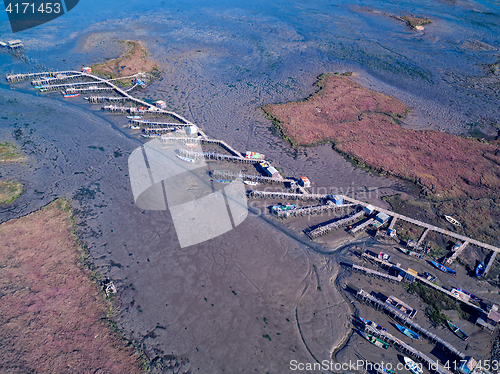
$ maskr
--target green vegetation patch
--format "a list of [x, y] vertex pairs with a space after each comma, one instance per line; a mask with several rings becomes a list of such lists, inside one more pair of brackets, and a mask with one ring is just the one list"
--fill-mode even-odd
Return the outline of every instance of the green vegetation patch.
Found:
[[462, 318], [467, 319], [471, 316], [461, 308], [461, 303], [451, 300], [448, 296], [437, 290], [420, 283], [414, 282], [408, 286], [407, 292], [412, 293], [417, 293], [424, 302], [428, 305], [425, 311], [425, 314], [433, 325], [436, 326], [442, 325], [446, 326], [446, 322], [447, 318], [441, 310], [457, 310], [460, 314]]
[[0, 204], [7, 204], [12, 202], [24, 192], [24, 188], [22, 183], [17, 182], [8, 180], [0, 180]]
[[0, 143], [0, 163], [5, 162], [17, 162], [22, 160], [23, 156], [15, 145], [9, 142], [2, 142], [4, 143]]

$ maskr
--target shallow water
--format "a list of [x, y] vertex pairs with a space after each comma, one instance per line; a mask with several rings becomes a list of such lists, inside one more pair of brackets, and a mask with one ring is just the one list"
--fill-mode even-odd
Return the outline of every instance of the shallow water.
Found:
[[[414, 109], [404, 125], [416, 129], [433, 128], [460, 134], [481, 125], [484, 132], [495, 132], [486, 124], [500, 121], [498, 76], [486, 77], [481, 65], [500, 60], [500, 7], [492, 1], [334, 2], [210, 2], [190, 1], [179, 3], [111, 0], [105, 3], [82, 2], [68, 14], [48, 24], [12, 36], [1, 22], [2, 39], [22, 38], [27, 56], [54, 69], [80, 68], [119, 55], [124, 48], [119, 39], [139, 40], [149, 49], [163, 71], [161, 79], [136, 96], [166, 100], [170, 108], [202, 127], [208, 135], [226, 140], [237, 149], [262, 152], [288, 176], [308, 175], [315, 187], [349, 194], [364, 191], [362, 198], [381, 205], [380, 196], [411, 188], [406, 184], [357, 169], [327, 146], [294, 150], [268, 130], [271, 124], [263, 115], [260, 105], [301, 99], [313, 93], [316, 76], [329, 71], [356, 71], [354, 79], [366, 86], [398, 98]], [[27, 192], [0, 213], [0, 221], [24, 215], [63, 195], [74, 197], [79, 231], [90, 252], [96, 272], [115, 281], [119, 290], [120, 313], [116, 321], [127, 337], [143, 343], [150, 358], [160, 356], [172, 366], [196, 372], [250, 372], [286, 372], [291, 359], [306, 361], [327, 359], [348, 325], [349, 309], [329, 282], [338, 267], [330, 249], [310, 243], [304, 236], [263, 217], [250, 217], [233, 231], [205, 243], [180, 250], [169, 213], [141, 211], [134, 205], [128, 179], [127, 157], [142, 142], [125, 128], [124, 116], [107, 115], [77, 99], [73, 101], [35, 96], [27, 85], [15, 85], [16, 93], [1, 82], [0, 140], [14, 140], [30, 156], [25, 165], [6, 165], [0, 169], [2, 176], [15, 177], [26, 183]], [[433, 19], [423, 32], [413, 31], [389, 15], [411, 14]], [[31, 70], [33, 66], [2, 52], [0, 56], [0, 73]]]

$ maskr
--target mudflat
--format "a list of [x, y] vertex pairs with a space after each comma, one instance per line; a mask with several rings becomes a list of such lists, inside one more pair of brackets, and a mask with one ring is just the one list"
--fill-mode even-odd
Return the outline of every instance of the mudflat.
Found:
[[84, 268], [77, 258], [83, 254], [71, 232], [71, 215], [66, 201], [60, 199], [41, 210], [24, 217], [0, 224], [0, 323], [2, 334], [2, 345], [0, 345], [1, 369], [7, 372], [75, 372], [141, 373], [139, 356], [134, 349], [125, 345], [116, 333], [112, 332], [106, 321], [110, 312], [110, 304], [105, 301], [97, 286], [90, 280], [90, 271]]

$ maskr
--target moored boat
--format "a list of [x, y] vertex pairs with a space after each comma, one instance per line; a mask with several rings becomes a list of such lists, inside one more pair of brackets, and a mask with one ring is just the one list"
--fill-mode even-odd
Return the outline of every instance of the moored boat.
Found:
[[384, 365], [380, 365], [377, 370], [380, 373], [385, 374], [383, 373], [388, 374], [397, 374], [396, 372], [383, 366]]
[[466, 341], [469, 337], [466, 333], [457, 326], [452, 323], [451, 321], [447, 320], [447, 323], [449, 327], [455, 334], [456, 335], [463, 340]]
[[142, 117], [143, 116], [139, 116], [133, 115], [135, 116], [127, 116], [127, 119], [141, 119]]
[[374, 336], [368, 333], [362, 332], [364, 331], [359, 331], [362, 336], [371, 343], [376, 346], [385, 350], [387, 350], [390, 346], [391, 345]]
[[405, 356], [404, 359], [406, 368], [408, 368], [412, 373], [417, 374], [422, 374], [423, 372], [422, 367], [423, 366], [418, 364], [410, 358]]
[[445, 266], [434, 261], [431, 261], [431, 262], [435, 267], [443, 272], [451, 275], [456, 276], [456, 271]]
[[259, 183], [255, 181], [249, 181], [245, 180], [244, 183], [245, 184], [251, 186], [255, 186], [259, 185]]
[[61, 91], [61, 93], [65, 99], [66, 98], [78, 97], [80, 95], [77, 93], [73, 93], [73, 92], [71, 93], [67, 91]]
[[272, 207], [273, 212], [284, 211], [297, 209], [297, 207], [299, 206], [287, 203], [285, 204], [279, 204]]
[[419, 340], [420, 336], [420, 335], [409, 329], [405, 327], [398, 324], [395, 324], [395, 325], [402, 333], [411, 338], [415, 340]]
[[444, 215], [445, 219], [449, 222], [457, 226], [461, 226], [461, 223], [452, 217], [447, 215]]
[[193, 163], [195, 162], [195, 160], [190, 158], [179, 155], [176, 155], [178, 158], [186, 162]]
[[372, 327], [378, 330], [383, 331], [388, 331], [384, 327], [370, 320], [365, 319], [361, 317], [358, 317], [360, 321], [364, 324]]
[[136, 129], [140, 129], [140, 126], [130, 126], [130, 128], [136, 130]]
[[480, 277], [484, 274], [485, 268], [485, 264], [484, 260], [480, 263], [479, 263], [475, 271], [476, 277]]

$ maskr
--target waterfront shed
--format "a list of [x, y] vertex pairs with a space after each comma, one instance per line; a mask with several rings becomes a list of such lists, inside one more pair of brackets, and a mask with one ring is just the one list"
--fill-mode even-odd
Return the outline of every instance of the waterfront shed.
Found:
[[308, 177], [304, 176], [301, 176], [299, 180], [299, 185], [300, 185], [305, 188], [309, 188], [311, 187], [311, 183]]
[[382, 212], [378, 213], [375, 219], [382, 224], [386, 223], [390, 218], [391, 217]]
[[273, 166], [270, 166], [266, 168], [265, 171], [268, 176], [274, 178], [279, 178], [279, 176], [280, 176], [278, 172]]
[[165, 109], [166, 107], [166, 102], [162, 100], [157, 100], [155, 103], [156, 107], [160, 108], [161, 109]]
[[372, 205], [367, 205], [364, 209], [364, 211], [366, 215], [370, 215], [372, 214], [374, 210], [374, 206]]

